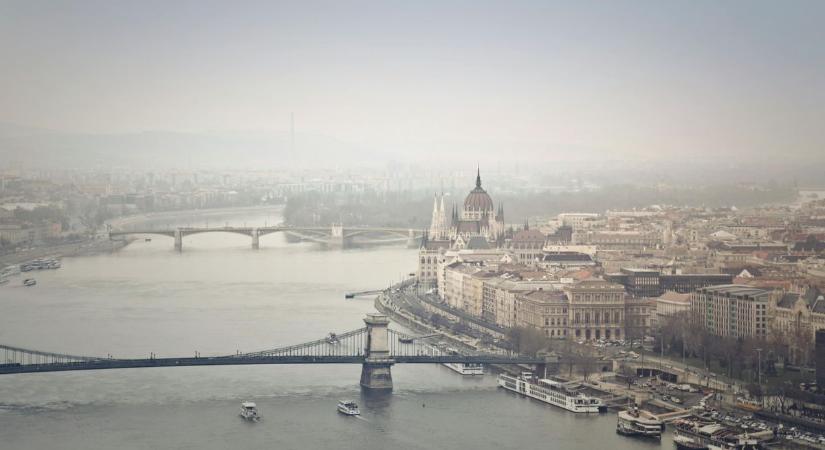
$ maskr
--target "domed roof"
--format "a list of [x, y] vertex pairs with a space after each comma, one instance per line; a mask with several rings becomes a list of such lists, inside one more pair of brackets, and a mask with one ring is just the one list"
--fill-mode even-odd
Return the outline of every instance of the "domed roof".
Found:
[[480, 170], [476, 180], [476, 187], [469, 193], [464, 202], [464, 210], [473, 210], [492, 211], [494, 208], [492, 199], [481, 186]]

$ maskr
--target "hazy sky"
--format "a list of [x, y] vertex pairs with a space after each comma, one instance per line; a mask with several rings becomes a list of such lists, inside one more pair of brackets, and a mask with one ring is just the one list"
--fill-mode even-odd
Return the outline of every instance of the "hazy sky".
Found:
[[825, 1], [702, 1], [504, 2], [397, 1], [377, 2], [259, 2], [93, 1], [53, 2], [0, 0], [0, 121], [70, 131], [105, 133], [151, 130], [284, 132], [289, 129], [289, 115], [294, 111], [299, 132], [320, 134], [381, 151], [449, 151], [472, 158], [472, 149], [481, 148], [506, 156], [524, 147], [554, 152], [581, 149], [613, 155], [635, 154], [669, 156], [695, 152], [700, 155], [825, 156]]

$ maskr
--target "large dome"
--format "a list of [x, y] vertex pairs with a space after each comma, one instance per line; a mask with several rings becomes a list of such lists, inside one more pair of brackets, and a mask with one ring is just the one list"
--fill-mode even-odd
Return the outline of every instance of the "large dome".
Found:
[[492, 211], [494, 208], [492, 199], [481, 186], [480, 171], [476, 180], [476, 187], [469, 193], [464, 202], [464, 210], [467, 211], [477, 210], [484, 211]]
[[494, 208], [493, 203], [491, 198], [484, 189], [477, 187], [471, 191], [465, 199], [464, 204], [465, 210], [493, 210]]

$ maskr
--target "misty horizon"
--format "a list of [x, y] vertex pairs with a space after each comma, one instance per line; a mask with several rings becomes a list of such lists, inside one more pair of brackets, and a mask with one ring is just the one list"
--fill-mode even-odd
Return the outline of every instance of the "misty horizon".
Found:
[[[448, 163], [512, 161], [688, 161], [704, 158], [748, 161], [772, 170], [775, 156], [781, 154], [805, 164], [823, 162], [825, 135], [820, 125], [825, 113], [825, 55], [818, 43], [825, 39], [820, 25], [825, 13], [822, 3], [714, 2], [671, 3], [627, 2], [621, 5], [520, 3], [508, 4], [454, 2], [433, 9], [430, 5], [337, 4], [293, 5], [247, 2], [242, 9], [219, 3], [188, 2], [139, 4], [5, 2], [0, 8], [0, 53], [8, 63], [0, 78], [0, 137], [4, 158], [22, 160], [33, 150], [49, 153], [141, 151], [210, 153], [218, 150], [265, 153], [293, 162], [297, 152], [305, 164], [381, 161], [421, 162], [438, 159]], [[295, 148], [291, 144], [292, 116], [295, 120]], [[48, 136], [69, 136], [63, 141]]]

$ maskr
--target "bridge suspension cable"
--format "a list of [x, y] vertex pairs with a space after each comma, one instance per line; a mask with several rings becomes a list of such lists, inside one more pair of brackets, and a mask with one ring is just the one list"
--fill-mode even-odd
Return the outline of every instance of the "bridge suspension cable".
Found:
[[367, 345], [367, 327], [358, 329], [339, 334], [330, 333], [327, 337], [313, 341], [295, 345], [267, 350], [248, 353], [244, 353], [237, 355], [227, 355], [230, 357], [247, 357], [254, 358], [284, 356], [363, 356]]
[[0, 345], [0, 364], [5, 365], [49, 364], [55, 364], [72, 363], [94, 361], [100, 360], [105, 358], [46, 352], [5, 345]]

